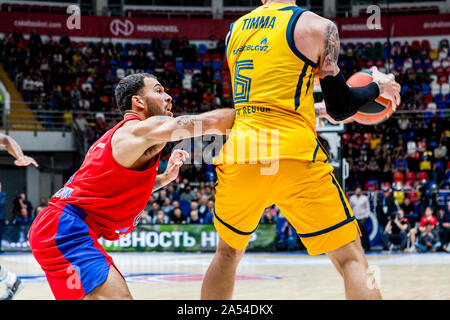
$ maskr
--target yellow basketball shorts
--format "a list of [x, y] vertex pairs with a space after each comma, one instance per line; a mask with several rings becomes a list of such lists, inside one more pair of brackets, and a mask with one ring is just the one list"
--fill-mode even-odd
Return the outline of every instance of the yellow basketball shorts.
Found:
[[216, 166], [217, 177], [214, 224], [221, 238], [234, 249], [245, 249], [252, 234], [256, 230], [265, 208], [275, 204], [286, 218], [294, 227], [310, 255], [316, 255], [332, 251], [345, 245], [355, 240], [358, 233], [361, 235], [357, 222], [342, 190], [332, 172], [334, 168], [327, 163], [319, 162], [308, 162], [296, 160], [281, 159], [269, 165], [257, 164], [225, 164]]

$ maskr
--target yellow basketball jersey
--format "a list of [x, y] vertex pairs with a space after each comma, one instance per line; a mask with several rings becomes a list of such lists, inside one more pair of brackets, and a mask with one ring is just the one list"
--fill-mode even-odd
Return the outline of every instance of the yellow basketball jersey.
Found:
[[313, 97], [314, 77], [317, 66], [296, 49], [293, 37], [294, 28], [299, 16], [306, 10], [296, 6], [275, 3], [261, 6], [231, 24], [226, 49], [226, 54], [231, 77], [234, 105], [236, 112], [235, 122], [227, 141], [219, 154], [214, 160], [214, 164], [231, 163], [247, 163], [275, 159], [294, 159], [310, 161], [326, 161], [327, 157], [318, 141], [315, 126], [316, 122]]

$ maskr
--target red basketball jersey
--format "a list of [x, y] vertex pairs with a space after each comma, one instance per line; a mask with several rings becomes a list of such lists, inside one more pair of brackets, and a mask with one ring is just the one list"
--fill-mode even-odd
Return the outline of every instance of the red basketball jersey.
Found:
[[93, 229], [97, 236], [110, 240], [115, 240], [132, 231], [136, 226], [151, 195], [157, 174], [160, 157], [160, 153], [150, 160], [147, 168], [141, 171], [129, 170], [117, 163], [112, 154], [111, 145], [111, 139], [114, 133], [127, 121], [140, 118], [134, 115], [123, 120], [107, 132], [91, 146], [81, 166], [62, 188], [52, 196], [49, 204], [63, 209], [66, 204], [74, 205], [81, 209], [86, 215], [85, 222]]

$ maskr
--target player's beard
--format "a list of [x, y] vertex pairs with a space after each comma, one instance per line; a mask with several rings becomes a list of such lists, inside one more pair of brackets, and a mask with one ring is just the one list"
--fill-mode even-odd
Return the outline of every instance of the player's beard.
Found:
[[145, 99], [146, 105], [146, 109], [149, 116], [173, 116], [173, 114], [169, 111], [167, 111], [168, 104], [160, 105], [157, 103], [148, 98]]

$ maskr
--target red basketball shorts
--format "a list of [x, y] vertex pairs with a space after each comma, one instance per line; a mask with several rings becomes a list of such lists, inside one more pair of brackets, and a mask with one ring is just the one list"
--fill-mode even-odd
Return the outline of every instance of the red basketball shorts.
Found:
[[44, 272], [56, 300], [70, 300], [81, 299], [106, 280], [108, 275], [111, 264], [115, 267], [111, 257], [107, 254], [97, 240], [97, 236], [84, 221], [86, 214], [80, 209], [69, 204], [62, 210], [53, 206], [46, 207], [34, 221], [29, 232], [29, 240], [32, 253]]

